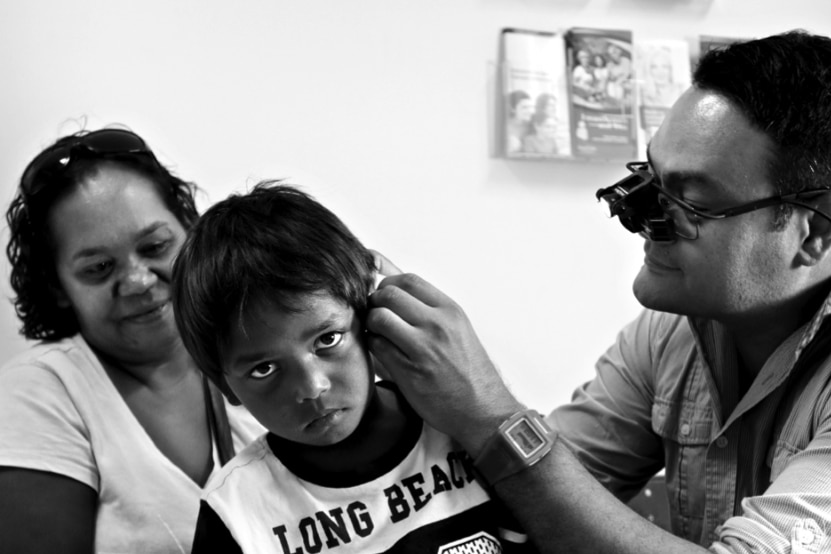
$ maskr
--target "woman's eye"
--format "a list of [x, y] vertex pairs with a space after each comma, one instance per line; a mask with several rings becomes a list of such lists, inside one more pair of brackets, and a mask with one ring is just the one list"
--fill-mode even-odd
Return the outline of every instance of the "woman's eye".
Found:
[[84, 267], [81, 272], [85, 277], [94, 279], [106, 276], [110, 271], [112, 267], [112, 263], [109, 261], [101, 261]]
[[170, 241], [164, 240], [150, 243], [142, 247], [143, 254], [151, 257], [155, 256], [159, 256], [167, 252], [168, 248], [169, 250]]
[[278, 368], [276, 364], [271, 362], [267, 362], [259, 365], [255, 367], [250, 371], [249, 376], [254, 379], [263, 379], [271, 375], [276, 372]]
[[330, 332], [320, 336], [317, 340], [317, 349], [327, 349], [332, 348], [338, 345], [341, 341], [343, 337], [343, 333], [337, 332]]

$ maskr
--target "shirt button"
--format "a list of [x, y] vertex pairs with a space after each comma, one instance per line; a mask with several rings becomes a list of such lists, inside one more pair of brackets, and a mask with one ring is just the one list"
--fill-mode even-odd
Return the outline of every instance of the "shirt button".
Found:
[[680, 431], [682, 435], [686, 436], [690, 434], [691, 430], [690, 425], [685, 423], [680, 427]]
[[809, 529], [798, 529], [796, 535], [797, 541], [803, 545], [808, 545], [814, 542], [814, 536], [813, 532]]
[[722, 448], [726, 447], [728, 443], [728, 439], [723, 436], [721, 436], [717, 438], [716, 442], [716, 446], [720, 448]]

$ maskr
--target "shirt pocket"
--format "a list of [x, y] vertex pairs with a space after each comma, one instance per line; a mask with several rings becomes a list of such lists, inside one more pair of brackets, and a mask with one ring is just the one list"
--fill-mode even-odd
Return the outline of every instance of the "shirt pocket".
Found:
[[652, 424], [654, 432], [662, 437], [666, 464], [665, 469], [668, 497], [675, 530], [682, 530], [685, 534], [700, 530], [707, 496], [699, 484], [706, 482], [704, 473], [706, 465], [706, 457], [712, 434], [713, 418], [711, 411], [694, 402], [681, 400], [675, 401], [656, 399], [652, 411]]
[[707, 446], [712, 435], [713, 415], [708, 406], [702, 406], [694, 402], [681, 400], [673, 401], [656, 398], [652, 407], [652, 421], [653, 431], [665, 440], [683, 447]]

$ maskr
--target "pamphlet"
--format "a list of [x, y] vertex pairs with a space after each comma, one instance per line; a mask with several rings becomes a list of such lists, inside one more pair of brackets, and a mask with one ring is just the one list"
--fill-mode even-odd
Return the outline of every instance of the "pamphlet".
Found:
[[570, 119], [566, 73], [565, 46], [563, 36], [557, 33], [511, 29], [504, 29], [502, 33], [504, 88], [504, 155], [510, 158], [533, 159], [563, 158], [572, 156], [570, 133]]
[[637, 134], [635, 124], [635, 94], [633, 84], [632, 31], [583, 28], [573, 28], [566, 33], [566, 49], [571, 111], [572, 150], [575, 157], [629, 161], [635, 158], [637, 151]]
[[672, 105], [691, 84], [691, 73], [689, 47], [688, 42], [681, 40], [637, 40], [635, 44], [635, 70], [638, 94], [639, 146], [640, 158], [645, 159], [646, 147]]

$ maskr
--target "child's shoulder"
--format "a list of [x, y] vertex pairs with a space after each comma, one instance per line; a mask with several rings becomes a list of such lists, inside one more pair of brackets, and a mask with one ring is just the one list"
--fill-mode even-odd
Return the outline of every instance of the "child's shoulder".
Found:
[[251, 477], [262, 467], [265, 459], [271, 454], [266, 439], [268, 433], [264, 433], [241, 450], [225, 465], [215, 472], [211, 477], [203, 490], [203, 497], [220, 489]]

